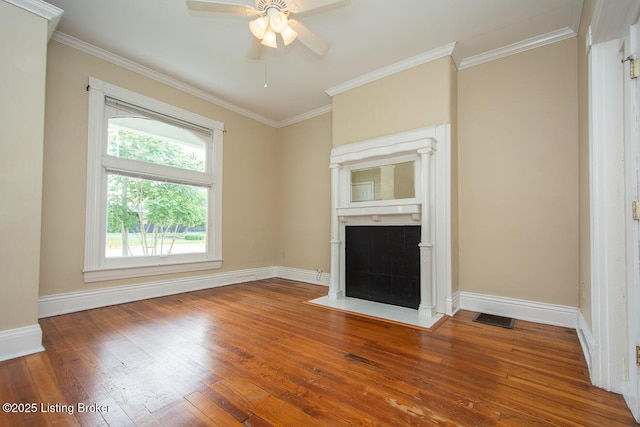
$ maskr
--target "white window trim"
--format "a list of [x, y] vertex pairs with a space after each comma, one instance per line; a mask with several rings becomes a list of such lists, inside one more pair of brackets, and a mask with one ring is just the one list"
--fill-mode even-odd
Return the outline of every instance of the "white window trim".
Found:
[[[150, 98], [90, 77], [89, 82], [89, 123], [87, 161], [87, 187], [85, 233], [84, 282], [90, 282], [221, 268], [222, 264], [222, 161], [224, 124], [214, 120]], [[212, 185], [208, 200], [208, 252], [201, 254], [197, 254], [127, 258], [127, 260], [106, 258], [104, 253], [105, 241], [107, 196], [106, 191], [107, 169], [126, 170], [135, 163], [124, 159], [114, 159], [106, 156], [106, 138], [105, 97], [110, 97], [203, 127], [213, 130], [213, 140], [212, 147], [208, 147], [209, 164], [214, 170], [208, 170], [209, 176], [197, 178], [203, 174], [182, 171], [186, 180], [197, 180], [204, 185]], [[173, 176], [172, 168], [155, 168]]]

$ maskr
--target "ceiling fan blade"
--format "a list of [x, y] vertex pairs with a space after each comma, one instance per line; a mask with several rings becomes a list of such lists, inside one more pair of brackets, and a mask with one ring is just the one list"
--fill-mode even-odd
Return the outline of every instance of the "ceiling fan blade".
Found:
[[290, 6], [291, 12], [296, 13], [296, 17], [304, 16], [322, 12], [346, 6], [350, 3], [350, 0], [295, 0], [293, 5]]
[[249, 6], [238, 4], [220, 2], [204, 0], [187, 0], [186, 3], [188, 8], [193, 11], [219, 13], [242, 15], [250, 16], [260, 14], [255, 8]]
[[322, 39], [309, 30], [308, 28], [296, 20], [290, 19], [289, 22], [292, 27], [297, 33], [297, 39], [318, 56], [323, 56], [329, 49], [329, 45]]

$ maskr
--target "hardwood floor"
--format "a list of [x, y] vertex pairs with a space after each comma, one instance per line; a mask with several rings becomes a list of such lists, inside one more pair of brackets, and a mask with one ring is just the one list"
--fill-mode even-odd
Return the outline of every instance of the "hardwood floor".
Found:
[[0, 426], [126, 426], [130, 425], [163, 426], [264, 426], [423, 425], [456, 426], [636, 426], [621, 397], [591, 386], [576, 334], [573, 330], [518, 321], [511, 330], [471, 322], [474, 313], [462, 311], [430, 332], [351, 315], [304, 303], [325, 294], [327, 288], [276, 279], [183, 294], [41, 319], [45, 352], [0, 363], [0, 402], [35, 404], [31, 413], [0, 413]]

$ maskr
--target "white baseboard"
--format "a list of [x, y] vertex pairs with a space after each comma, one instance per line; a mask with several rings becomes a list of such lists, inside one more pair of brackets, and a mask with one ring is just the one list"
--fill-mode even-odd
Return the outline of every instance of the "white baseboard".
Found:
[[313, 271], [279, 266], [275, 267], [276, 271], [276, 276], [285, 279], [299, 281], [307, 283], [329, 286], [331, 275], [327, 273], [323, 273], [322, 271]]
[[[277, 277], [325, 286], [329, 286], [330, 274], [321, 272], [278, 266], [240, 270], [178, 279], [150, 282], [140, 284], [44, 296], [39, 298], [39, 317], [41, 318], [134, 301], [181, 293]], [[467, 292], [457, 292], [446, 300], [447, 314], [452, 315], [461, 309], [481, 312], [541, 323], [573, 328], [577, 327], [577, 309], [573, 307], [527, 301]]]
[[460, 304], [460, 292], [456, 291], [452, 296], [447, 296], [445, 299], [445, 314], [450, 315], [448, 316], [453, 316], [461, 309]]
[[112, 287], [100, 289], [59, 294], [44, 296], [39, 298], [39, 318], [43, 318], [90, 309], [192, 291], [278, 277], [307, 283], [329, 286], [330, 274], [320, 272], [284, 267], [272, 266], [260, 268], [240, 270], [178, 279], [150, 282], [133, 285]]
[[219, 273], [209, 275], [143, 283], [134, 285], [112, 287], [94, 290], [83, 291], [45, 296], [39, 298], [39, 317], [43, 318], [63, 314], [140, 300], [181, 293], [276, 277], [276, 267], [258, 268]]
[[592, 372], [592, 363], [594, 355], [594, 343], [592, 334], [589, 326], [583, 316], [579, 309], [577, 312], [577, 324], [576, 329], [579, 341], [590, 373]]
[[575, 329], [577, 325], [577, 308], [568, 306], [535, 302], [531, 301], [466, 292], [460, 292], [460, 308], [467, 310], [502, 316], [511, 317], [516, 319], [570, 328]]
[[0, 331], [0, 362], [6, 360], [39, 352], [44, 350], [42, 343], [42, 331], [39, 324], [12, 329]]

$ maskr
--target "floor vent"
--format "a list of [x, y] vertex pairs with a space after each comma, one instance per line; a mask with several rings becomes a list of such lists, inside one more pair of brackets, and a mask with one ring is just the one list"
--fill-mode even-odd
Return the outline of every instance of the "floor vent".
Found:
[[506, 317], [488, 314], [483, 313], [479, 313], [472, 321], [490, 325], [505, 328], [512, 329], [514, 325], [516, 319]]

